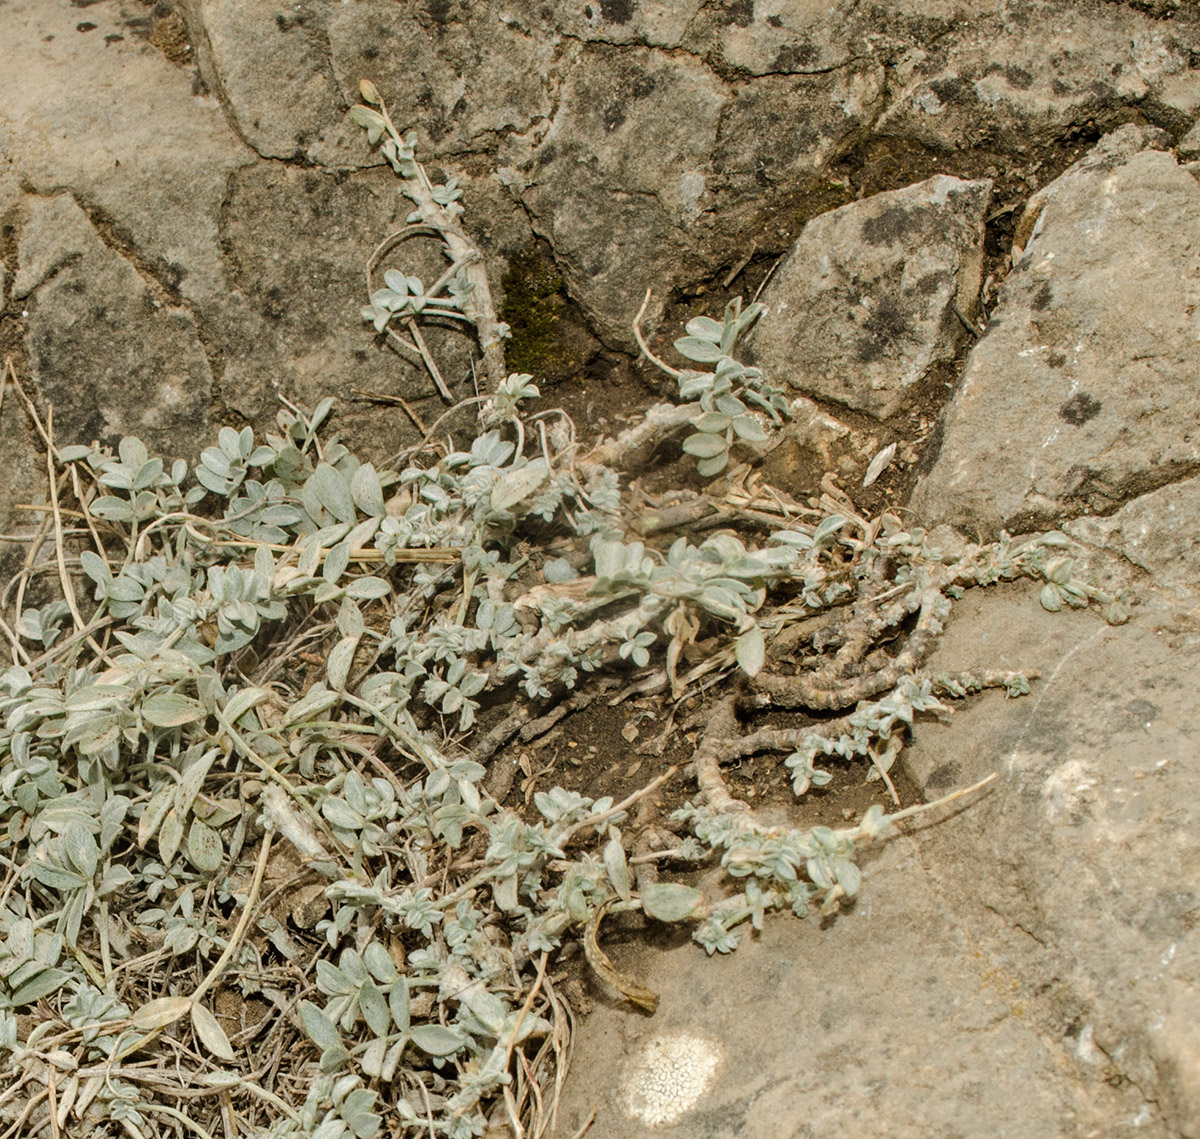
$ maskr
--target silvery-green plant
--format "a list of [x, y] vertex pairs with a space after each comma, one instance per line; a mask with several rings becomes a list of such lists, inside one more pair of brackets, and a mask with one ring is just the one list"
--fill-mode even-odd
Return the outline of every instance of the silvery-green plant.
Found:
[[[462, 193], [453, 179], [433, 186], [371, 86], [355, 112], [417, 208], [408, 223], [443, 240], [449, 268], [433, 286], [389, 267], [363, 315], [374, 326], [418, 338], [420, 319], [457, 315], [476, 332], [488, 369], [477, 425], [436, 448], [420, 441], [379, 470], [330, 433], [334, 402], [280, 411], [273, 432], [223, 429], [195, 466], [159, 459], [134, 437], [110, 447], [65, 446], [53, 456], [87, 525], [33, 567], [47, 597], [12, 614], [13, 663], [0, 675], [0, 1061], [10, 1090], [33, 1086], [53, 1063], [71, 1088], [62, 1133], [148, 1135], [158, 1121], [213, 1134], [220, 1101], [237, 1111], [244, 1135], [366, 1139], [410, 1132], [468, 1139], [505, 1116], [528, 1134], [547, 1134], [539, 1097], [563, 1061], [567, 1019], [550, 959], [576, 938], [600, 976], [634, 991], [597, 956], [596, 929], [606, 911], [640, 911], [649, 921], [690, 922], [706, 951], [727, 952], [771, 910], [830, 910], [861, 887], [854, 853], [905, 814], [875, 808], [845, 830], [766, 827], [726, 790], [719, 764], [754, 751], [780, 752], [798, 794], [829, 779], [817, 757], [863, 757], [884, 781], [914, 720], [979, 687], [1029, 688], [1020, 674], [925, 674], [923, 656], [961, 590], [1023, 575], [1043, 580], [1046, 607], [1114, 600], [1076, 579], [1061, 535], [944, 555], [891, 514], [868, 522], [844, 504], [738, 516], [726, 530], [704, 530], [705, 496], [677, 531], [648, 536], [620, 465], [648, 436], [641, 426], [585, 452], [565, 412], [538, 410], [534, 377], [507, 373], [482, 267], [460, 224]], [[706, 689], [711, 714], [694, 755], [698, 797], [678, 810], [662, 867], [719, 861], [738, 889], [717, 901], [688, 885], [644, 875], [631, 807], [668, 777], [668, 771], [620, 803], [551, 785], [511, 802], [489, 769], [500, 747], [599, 673], [620, 674], [680, 699]], [[685, 446], [711, 475], [724, 468], [734, 439], [752, 441], [787, 412], [782, 396], [732, 354], [762, 308], [730, 305], [721, 320], [693, 319], [677, 348], [712, 371], [679, 372], [681, 406], [646, 413], [650, 435], [693, 425]], [[765, 708], [851, 709], [841, 717], [743, 733], [737, 723]], [[223, 1018], [211, 995], [216, 985], [243, 1002], [243, 1020]], [[868, 648], [895, 637], [906, 645], [889, 664], [870, 663]], [[289, 1055], [289, 1079], [258, 1070], [253, 1055]], [[771, 648], [789, 636], [798, 670], [779, 672]], [[804, 631], [822, 614], [828, 648]]]
[[726, 469], [731, 445], [738, 439], [754, 443], [768, 439], [762, 423], [751, 412], [750, 403], [766, 416], [771, 426], [780, 427], [790, 408], [783, 392], [768, 382], [760, 369], [739, 363], [733, 356], [738, 340], [753, 327], [765, 311], [765, 306], [754, 302], [743, 311], [740, 297], [727, 304], [722, 322], [703, 316], [687, 321], [686, 336], [674, 341], [676, 351], [693, 362], [713, 365], [713, 371], [675, 371], [681, 400], [698, 404], [699, 412], [691, 422], [695, 432], [683, 441], [683, 450], [697, 459], [697, 470], [702, 476], [711, 477]]

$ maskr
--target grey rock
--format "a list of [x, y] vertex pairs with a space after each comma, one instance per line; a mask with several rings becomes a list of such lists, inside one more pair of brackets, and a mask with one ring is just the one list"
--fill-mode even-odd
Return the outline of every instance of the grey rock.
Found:
[[371, 79], [387, 102], [392, 118], [401, 130], [416, 129], [425, 156], [495, 150], [496, 140], [511, 132], [526, 133], [551, 114], [556, 88], [557, 36], [526, 32], [518, 18], [522, 6], [501, 5], [491, 0], [452, 0], [424, 5], [398, 5], [388, 0], [356, 0], [327, 8], [329, 67], [346, 101], [357, 102], [360, 79]]
[[[281, 394], [310, 407], [330, 394], [339, 397], [338, 425], [369, 453], [381, 457], [395, 453], [408, 423], [394, 412], [361, 400], [370, 393], [404, 397], [423, 415], [437, 416], [442, 405], [430, 381], [419, 368], [380, 343], [359, 314], [367, 293], [363, 268], [379, 240], [401, 227], [411, 204], [399, 195], [391, 171], [370, 170], [339, 178], [324, 171], [263, 163], [244, 170], [231, 179], [221, 229], [228, 248], [229, 293], [213, 310], [212, 335], [225, 365], [219, 389], [224, 403], [253, 422], [271, 421]], [[486, 227], [477, 235], [489, 256], [529, 240], [527, 225], [495, 183], [463, 178], [464, 198]], [[457, 331], [432, 328], [425, 335], [453, 391], [470, 391], [472, 341]], [[446, 265], [438, 242], [419, 238], [404, 243], [380, 265], [372, 284], [377, 288], [384, 267], [402, 267], [431, 284]]]
[[727, 98], [724, 86], [701, 62], [644, 48], [621, 49], [601, 46], [576, 50], [564, 70], [557, 115], [517, 170], [511, 160], [500, 173], [534, 212], [538, 229], [547, 235], [572, 290], [607, 337], [618, 341], [631, 339], [629, 327], [648, 283], [657, 283], [682, 259], [687, 245], [681, 227], [694, 220], [712, 203], [705, 174]]
[[930, 522], [943, 521], [983, 533], [1049, 526], [1087, 512], [1108, 512], [1122, 502], [1194, 471], [1200, 462], [1200, 440], [1193, 411], [1200, 357], [1191, 315], [1200, 299], [1200, 250], [1190, 237], [1200, 224], [1200, 186], [1167, 152], [1132, 149], [1142, 137], [1132, 126], [1035, 196], [1017, 230], [1030, 236], [1022, 254], [1003, 286], [987, 332], [970, 354], [961, 383], [944, 417], [944, 441], [931, 471], [914, 496], [912, 508]]
[[118, 5], [93, 5], [86, 21], [98, 25], [84, 36], [76, 30], [81, 11], [70, 6], [18, 0], [4, 7], [5, 66], [0, 70], [0, 152], [8, 157], [16, 177], [41, 195], [68, 191], [127, 247], [136, 251], [143, 268], [179, 301], [200, 301], [224, 292], [219, 233], [220, 212], [229, 175], [254, 157], [231, 133], [215, 99], [193, 95], [190, 73], [173, 65], [148, 43], [137, 40]]
[[[1135, 107], [1159, 124], [1181, 130], [1200, 109], [1200, 74], [1190, 67], [1189, 34], [1128, 7], [1081, 3], [1060, 5], [1023, 0], [1011, 4], [990, 0], [984, 3], [947, 3], [928, 13], [923, 35], [915, 34], [923, 5], [897, 4], [909, 21], [909, 35], [893, 51], [896, 91], [875, 129], [882, 134], [896, 134], [945, 151], [986, 143], [1020, 152], [1065, 134], [1074, 124], [1089, 120], [1112, 127]], [[930, 35], [934, 25], [941, 25], [944, 35]]]
[[[21, 305], [13, 313], [14, 343], [25, 345], [41, 376], [71, 375], [81, 350], [58, 324], [47, 325], [52, 307], [65, 304], [56, 271], [76, 253], [72, 240], [102, 240], [116, 261], [92, 257], [87, 266], [106, 265], [102, 293], [116, 288], [113, 265], [134, 273], [128, 299], [106, 310], [129, 314], [129, 331], [112, 336], [90, 331], [80, 377], [107, 376], [103, 405], [69, 421], [57, 390], [60, 441], [69, 427], [97, 434], [133, 430], [169, 453], [189, 453], [206, 444], [206, 415], [271, 425], [281, 395], [311, 406], [330, 393], [340, 397], [339, 421], [375, 456], [392, 454], [406, 423], [392, 408], [358, 401], [363, 391], [403, 396], [419, 405], [433, 390], [419, 369], [378, 345], [357, 314], [364, 295], [362, 268], [372, 249], [409, 211], [390, 172], [375, 168], [357, 172], [266, 161], [237, 139], [216, 97], [193, 94], [194, 73], [173, 65], [134, 33], [116, 8], [93, 6], [88, 17], [98, 27], [85, 35], [76, 31], [78, 10], [24, 2], [5, 6], [4, 33], [13, 58], [0, 73], [0, 149], [6, 164], [4, 217], [22, 254], [8, 285]], [[202, 376], [174, 419], [160, 408], [154, 430], [141, 421], [154, 405], [137, 384], [124, 389], [116, 380], [130, 364], [130, 342], [145, 319], [127, 304], [148, 294], [163, 306], [150, 323], [171, 317], [187, 349], [163, 373]], [[493, 265], [502, 270], [507, 254], [533, 241], [527, 220], [495, 178], [464, 176], [471, 226]], [[440, 273], [436, 251], [417, 241], [401, 251], [427, 280]], [[311, 113], [285, 85], [264, 98], [264, 112]], [[468, 344], [452, 338], [453, 382], [469, 381]], [[247, 22], [238, 49], [243, 59], [260, 8], [240, 6], [236, 15]], [[54, 240], [46, 202], [67, 213], [64, 241]], [[312, 21], [290, 27], [288, 43], [306, 42]], [[203, 406], [205, 416], [189, 424], [183, 407]], [[223, 8], [213, 26], [225, 27], [235, 14]], [[121, 410], [111, 403], [124, 391], [130, 403]], [[143, 375], [145, 361], [134, 360], [134, 377]], [[295, 8], [277, 8], [289, 20], [298, 17]], [[165, 426], [173, 421], [181, 430], [174, 440]], [[359, 158], [375, 164], [363, 143]]]
[[194, 319], [117, 251], [105, 243], [74, 199], [67, 194], [30, 200], [18, 240], [14, 295], [27, 304], [29, 365], [35, 385], [53, 409], [57, 438], [64, 442], [137, 435], [153, 447], [170, 446], [175, 452], [195, 456], [208, 441], [208, 404], [213, 379]]
[[995, 772], [1001, 776], [988, 797], [927, 834], [926, 861], [949, 908], [978, 931], [978, 950], [993, 961], [998, 974], [1043, 984], [1041, 1012], [1030, 1010], [1044, 1031], [1073, 1040], [1076, 1052], [1095, 1050], [1112, 1081], [1128, 1081], [1160, 1108], [1170, 1135], [1200, 1136], [1200, 934], [1196, 923], [1200, 852], [1196, 813], [1200, 790], [1194, 759], [1195, 689], [1200, 677], [1197, 634], [1177, 612], [1150, 602], [1125, 627], [1110, 628], [1092, 613], [1045, 614], [1028, 588], [1015, 587], [1004, 593], [974, 593], [961, 603], [928, 667], [933, 670], [979, 666], [1040, 669], [1030, 696], [1014, 701], [990, 694], [956, 712], [952, 725], [920, 723], [906, 766], [929, 797]]
[[1192, 161], [1200, 158], [1200, 121], [1197, 121], [1179, 141], [1176, 148], [1177, 157], [1182, 161]]
[[[637, 1139], [656, 1133], [682, 1139], [778, 1139], [782, 1136], [817, 1136], [828, 1139], [886, 1135], [891, 1139], [926, 1139], [931, 1135], [954, 1135], [961, 1139], [1106, 1136], [1164, 1135], [1151, 1107], [1132, 1089], [1119, 1092], [1102, 1082], [1109, 1071], [1103, 1057], [1059, 1031], [1044, 1031], [1035, 977], [1014, 973], [993, 952], [980, 950], [980, 933], [941, 898], [942, 880], [927, 868], [923, 840], [899, 837], [871, 855], [864, 895], [853, 909], [824, 924], [780, 915], [728, 956], [707, 958], [696, 945], [684, 944], [665, 952], [616, 948], [618, 934], [605, 934], [620, 967], [661, 994], [658, 1012], [649, 1018], [596, 989], [596, 1006], [575, 1035], [573, 1064], [560, 1108], [560, 1131], [571, 1135], [596, 1106], [592, 1139]], [[655, 1040], [670, 1041], [682, 1036], [706, 1040], [723, 1060], [714, 1085], [672, 1123], [646, 1127], [630, 1100]], [[665, 1090], [687, 1090], [678, 1073], [666, 1073]]]
[[745, 234], [763, 223], [773, 196], [797, 193], [823, 181], [825, 165], [847, 147], [872, 114], [883, 88], [882, 69], [870, 62], [816, 77], [771, 77], [756, 84], [729, 86], [696, 58], [649, 49], [589, 45], [571, 52], [561, 65], [562, 84], [556, 111], [545, 132], [523, 139], [514, 137], [502, 151], [501, 175], [533, 214], [535, 227], [549, 239], [571, 290], [605, 340], [631, 346], [630, 323], [649, 284], [657, 297], [646, 318], [651, 326], [662, 312], [662, 299], [677, 283], [703, 276], [749, 250]]
[[758, 11], [750, 4], [705, 5], [690, 26], [686, 42], [689, 48], [718, 58], [726, 67], [754, 76], [789, 74], [813, 74], [844, 66], [872, 50], [869, 32], [886, 35], [896, 15], [896, 4], [878, 8], [865, 20], [857, 4], [840, 0], [795, 0], [770, 6], [770, 11]]
[[703, 0], [593, 0], [589, 2], [551, 7], [540, 0], [516, 0], [504, 6], [505, 18], [532, 35], [548, 38], [560, 35], [584, 41], [617, 44], [638, 44], [675, 49], [681, 45], [695, 18], [705, 7]]
[[1200, 516], [1200, 479], [1192, 478], [1173, 483], [1128, 502], [1111, 516], [1082, 517], [1066, 523], [1061, 529], [1079, 541], [1111, 553], [1151, 577], [1156, 587], [1169, 591], [1176, 600], [1194, 602], [1200, 586], [1200, 531], [1196, 521]]
[[883, 419], [896, 412], [907, 394], [936, 364], [949, 361], [967, 334], [954, 310], [969, 317], [977, 307], [983, 259], [983, 224], [990, 198], [990, 181], [966, 182], [942, 175], [901, 190], [879, 194], [821, 215], [809, 222], [762, 297], [768, 309], [751, 342], [757, 361], [776, 382], [784, 381], [806, 394], [837, 401]]
[[275, 0], [187, 0], [188, 25], [197, 48], [198, 62], [207, 84], [223, 102], [241, 138], [265, 158], [299, 158], [329, 166], [361, 165], [369, 160], [363, 132], [348, 117], [349, 103], [330, 70], [327, 22], [330, 6], [311, 2], [284, 5]]

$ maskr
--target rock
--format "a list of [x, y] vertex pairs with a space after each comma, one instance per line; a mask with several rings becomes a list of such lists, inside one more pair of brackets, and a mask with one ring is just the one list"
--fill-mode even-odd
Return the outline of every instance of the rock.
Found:
[[213, 380], [194, 319], [186, 308], [175, 306], [156, 280], [105, 242], [71, 195], [32, 199], [18, 239], [13, 298], [28, 305], [28, 342], [32, 379], [46, 401], [54, 405], [56, 435], [60, 442], [100, 439], [110, 443], [124, 434], [137, 435], [152, 447], [195, 456], [209, 441], [208, 405]]
[[1191, 478], [1166, 486], [1128, 502], [1112, 515], [1100, 517], [1081, 517], [1065, 524], [1062, 529], [1078, 541], [1102, 548], [1152, 577], [1155, 586], [1170, 591], [1175, 600], [1194, 603], [1200, 586], [1200, 536], [1195, 521], [1200, 517], [1200, 478]]
[[1196, 122], [1178, 142], [1176, 152], [1180, 161], [1192, 161], [1200, 158], [1200, 121]]
[[1193, 410], [1200, 356], [1192, 314], [1200, 299], [1200, 248], [1190, 236], [1200, 224], [1200, 186], [1167, 152], [1137, 149], [1140, 128], [1128, 127], [1037, 195], [1017, 229], [1031, 238], [1002, 288], [986, 334], [970, 354], [960, 386], [945, 414], [942, 448], [913, 500], [913, 509], [930, 523], [943, 521], [984, 534], [1050, 526], [1086, 512], [1107, 512], [1127, 500], [1195, 470], [1200, 461], [1200, 435]]
[[983, 223], [990, 198], [990, 181], [966, 182], [940, 175], [924, 182], [833, 210], [810, 221], [761, 298], [768, 309], [750, 341], [758, 364], [773, 378], [804, 392], [885, 418], [898, 410], [907, 393], [937, 365], [950, 361], [966, 333], [954, 309], [969, 317], [977, 310], [983, 255]]
[[594, 0], [581, 4], [559, 5], [552, 9], [540, 0], [516, 0], [503, 6], [501, 19], [513, 26], [519, 26], [525, 34], [545, 40], [563, 36], [583, 41], [616, 44], [639, 44], [670, 49], [680, 47], [696, 16], [704, 7], [702, 0]]
[[[829, 1139], [886, 1135], [891, 1139], [926, 1139], [930, 1134], [976, 1139], [1002, 1134], [1013, 1139], [1043, 1139], [1047, 1135], [1164, 1136], [1164, 1130], [1137, 1089], [1108, 1087], [1106, 1059], [1063, 1032], [1044, 1032], [1037, 978], [1013, 971], [939, 895], [944, 884], [924, 866], [924, 840], [897, 837], [870, 857], [864, 895], [852, 910], [827, 923], [779, 916], [729, 956], [708, 958], [694, 944], [620, 954], [618, 965], [660, 993], [658, 1012], [649, 1018], [596, 989], [596, 1006], [574, 1036], [574, 1063], [566, 1083], [559, 1117], [561, 1132], [573, 1135], [595, 1105], [597, 1112], [589, 1139], [639, 1139], [658, 1131], [679, 1139], [765, 1139], [807, 1134]], [[713, 1085], [685, 1109], [689, 1070], [710, 1050], [721, 1060]], [[971, 875], [985, 875], [994, 860], [977, 853]], [[683, 1054], [673, 1070], [663, 1064], [673, 1051]], [[959, 823], [952, 818], [940, 828], [951, 832]]]
[[795, 0], [791, 3], [772, 5], [770, 12], [756, 11], [753, 4], [706, 5], [690, 26], [686, 42], [690, 49], [715, 56], [728, 68], [754, 76], [789, 74], [812, 74], [841, 67], [873, 51], [866, 33], [871, 30], [885, 35], [896, 14], [894, 3], [889, 11], [878, 9], [871, 20], [864, 20], [852, 4], [840, 3], [832, 4], [818, 0]]
[[[51, 195], [68, 189], [92, 216], [138, 256], [143, 268], [178, 302], [200, 301], [224, 291], [218, 227], [228, 176], [253, 157], [229, 132], [216, 100], [192, 94], [191, 76], [138, 37], [140, 16], [123, 14], [119, 5], [92, 5], [84, 21], [78, 8], [29, 0], [17, 0], [4, 8], [5, 66], [0, 71], [0, 151], [11, 161], [14, 172], [36, 194]], [[95, 26], [87, 33], [76, 31], [82, 21]]]
[[[197, 48], [197, 58], [206, 83], [224, 104], [240, 137], [263, 157], [303, 160], [333, 167], [361, 165], [370, 161], [363, 131], [349, 119], [350, 100], [339, 88], [329, 67], [328, 6], [315, 3], [283, 4], [276, 0], [186, 0], [189, 27]], [[357, 102], [357, 80], [352, 98]]]
[[328, 6], [328, 63], [346, 99], [357, 103], [359, 80], [371, 78], [385, 99], [395, 123], [401, 130], [416, 129], [424, 156], [494, 151], [498, 137], [529, 131], [552, 113], [556, 85], [556, 36], [526, 34], [509, 6], [475, 0], [436, 0], [427, 4], [398, 5], [388, 0], [356, 0], [352, 3]]
[[1160, 1107], [1169, 1135], [1200, 1136], [1196, 1014], [1200, 989], [1200, 935], [1195, 884], [1200, 876], [1200, 777], [1193, 762], [1199, 639], [1194, 625], [1150, 598], [1127, 627], [1110, 628], [1092, 613], [1044, 614], [1028, 587], [973, 592], [959, 605], [929, 666], [931, 671], [977, 666], [1041, 669], [1030, 696], [1015, 701], [989, 694], [956, 712], [952, 724], [920, 723], [905, 766], [929, 797], [999, 771], [994, 791], [946, 825], [926, 831], [925, 860], [949, 909], [977, 931], [977, 948], [999, 973], [1043, 990], [1026, 1015], [1045, 1032], [1095, 1056], [1112, 1082], [1125, 1082]]
[[732, 88], [696, 58], [644, 48], [591, 45], [571, 52], [561, 65], [560, 98], [548, 129], [524, 139], [514, 137], [502, 151], [501, 175], [533, 214], [536, 228], [550, 241], [573, 296], [582, 306], [604, 340], [632, 347], [631, 321], [649, 284], [656, 294], [645, 323], [653, 326], [673, 285], [712, 272], [749, 251], [745, 234], [763, 223], [767, 203], [774, 195], [797, 194], [825, 181], [824, 167], [861, 131], [883, 91], [882, 70], [874, 63], [859, 64], [819, 77], [775, 77]]
[[[420, 370], [379, 346], [358, 315], [364, 292], [362, 269], [376, 242], [401, 223], [409, 208], [390, 172], [374, 167], [357, 173], [262, 160], [232, 132], [215, 97], [193, 94], [193, 72], [174, 65], [141, 37], [142, 25], [108, 7], [88, 9], [94, 32], [78, 33], [79, 14], [53, 5], [24, 4], [5, 7], [5, 33], [13, 47], [12, 65], [0, 71], [0, 149], [13, 173], [4, 183], [15, 208], [0, 207], [20, 254], [18, 300], [6, 331], [36, 365], [37, 379], [71, 375], [108, 377], [100, 403], [81, 398], [77, 418], [69, 418], [61, 387], [54, 390], [60, 442], [77, 428], [88, 438], [133, 430], [170, 454], [193, 453], [205, 444], [209, 411], [224, 422], [245, 418], [262, 428], [273, 424], [280, 394], [310, 407], [330, 393], [340, 397], [339, 423], [375, 456], [392, 454], [407, 423], [393, 409], [356, 401], [362, 392], [400, 393], [417, 406], [434, 391]], [[528, 221], [494, 177], [464, 177], [471, 226], [493, 265], [502, 270], [506, 253], [532, 242]], [[85, 360], [75, 341], [86, 329], [77, 319], [66, 336], [63, 282], [53, 272], [78, 250], [89, 249], [87, 269], [101, 269], [106, 320], [128, 322], [113, 334], [88, 325]], [[162, 407], [141, 387], [169, 325], [172, 359], [162, 374], [200, 377], [174, 411]], [[138, 307], [148, 295], [163, 306], [150, 319], [154, 351], [142, 359], [130, 355], [147, 319]], [[413, 242], [402, 250], [429, 280], [442, 271], [429, 242]], [[51, 200], [67, 213], [62, 242], [41, 221]], [[457, 336], [454, 381], [469, 380], [467, 341]], [[287, 43], [304, 43], [314, 24], [292, 25]], [[246, 35], [263, 9], [239, 5]], [[290, 116], [312, 113], [291, 96], [281, 101]], [[214, 27], [226, 27], [234, 14], [225, 8], [213, 16]], [[128, 390], [117, 380], [132, 363]], [[87, 285], [82, 265], [71, 280]], [[112, 402], [124, 393], [129, 403], [121, 410]], [[359, 158], [374, 164], [363, 144]], [[329, 162], [346, 161], [326, 149]]]
[[[383, 237], [400, 228], [409, 208], [389, 170], [369, 170], [341, 179], [321, 170], [264, 164], [245, 169], [231, 180], [221, 225], [229, 256], [230, 291], [220, 305], [212, 333], [226, 367], [220, 386], [223, 401], [252, 422], [272, 421], [281, 394], [310, 407], [332, 393], [339, 398], [338, 425], [371, 454], [383, 457], [396, 452], [407, 423], [392, 410], [360, 401], [366, 393], [399, 394], [423, 414], [439, 414], [442, 404], [425, 373], [379, 341], [359, 314], [367, 293], [363, 272], [371, 252]], [[462, 178], [465, 201], [483, 222], [478, 236], [493, 263], [504, 263], [497, 253], [529, 240], [527, 225], [494, 183]], [[473, 341], [455, 330], [426, 328], [426, 337], [453, 391], [470, 391]], [[445, 265], [438, 241], [419, 238], [403, 243], [381, 263], [372, 282], [377, 289], [383, 268], [400, 267], [432, 284]]]
[[[1160, 125], [1182, 130], [1200, 109], [1200, 73], [1192, 68], [1187, 35], [1125, 6], [1044, 4], [1024, 0], [1011, 4], [991, 0], [983, 4], [945, 4], [925, 13], [925, 34], [910, 34], [893, 51], [896, 91], [875, 129], [881, 134], [895, 134], [947, 152], [984, 144], [1021, 152], [1064, 134], [1078, 124], [1089, 120], [1109, 128], [1126, 119], [1133, 108]], [[918, 5], [899, 4], [915, 33]], [[941, 25], [944, 35], [929, 35], [933, 21]]]

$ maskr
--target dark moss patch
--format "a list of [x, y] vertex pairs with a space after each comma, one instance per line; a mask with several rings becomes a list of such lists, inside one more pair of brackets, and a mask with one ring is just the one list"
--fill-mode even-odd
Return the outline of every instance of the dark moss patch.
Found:
[[1078, 392], [1064, 403], [1059, 410], [1059, 416], [1070, 425], [1079, 426], [1084, 424], [1097, 416], [1102, 408], [1102, 402], [1086, 392]]
[[937, 271], [924, 275], [915, 285], [913, 291], [918, 295], [927, 297], [935, 295], [943, 285], [948, 282], [950, 275], [947, 271]]
[[893, 244], [919, 229], [919, 225], [914, 219], [912, 210], [899, 206], [888, 206], [876, 216], [868, 219], [862, 224], [862, 235], [864, 240], [870, 244], [876, 246]]
[[1021, 68], [1011, 65], [1005, 69], [1005, 77], [1007, 82], [1013, 87], [1017, 89], [1024, 90], [1028, 89], [1032, 86], [1033, 78], [1029, 72]]
[[617, 24], [626, 24], [631, 20], [636, 8], [635, 0], [601, 0], [600, 9], [602, 18], [607, 22]]
[[857, 345], [857, 358], [864, 363], [870, 363], [885, 358], [898, 341], [911, 336], [911, 330], [905, 315], [895, 303], [887, 298], [882, 298], [861, 327], [866, 334]]
[[929, 85], [941, 101], [952, 104], [969, 105], [976, 103], [976, 96], [974, 86], [970, 81], [958, 76], [950, 76], [934, 81]]
[[577, 375], [598, 352], [600, 347], [569, 299], [563, 281], [545, 245], [537, 243], [511, 257], [502, 281], [505, 299], [501, 317], [510, 326], [512, 337], [505, 347], [509, 370], [532, 374], [536, 380], [552, 383]]
[[797, 42], [784, 45], [777, 53], [773, 62], [773, 70], [781, 72], [790, 72], [799, 71], [815, 62], [819, 57], [820, 53], [818, 48], [806, 38]]
[[733, 0], [726, 8], [726, 14], [728, 22], [738, 27], [748, 27], [753, 23], [754, 15], [754, 5], [753, 0]]

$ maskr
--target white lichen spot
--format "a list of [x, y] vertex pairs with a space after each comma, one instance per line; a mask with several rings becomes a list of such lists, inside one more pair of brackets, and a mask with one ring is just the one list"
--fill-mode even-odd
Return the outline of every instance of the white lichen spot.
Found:
[[1042, 791], [1046, 818], [1052, 824], [1069, 823], [1074, 816], [1084, 811], [1088, 807], [1091, 797], [1088, 793], [1098, 784], [1098, 780], [1086, 765], [1075, 759], [1066, 762], [1047, 777]]
[[648, 1127], [669, 1126], [695, 1106], [712, 1087], [722, 1064], [723, 1052], [717, 1043], [707, 1038], [687, 1033], [674, 1033], [651, 1038], [633, 1059], [625, 1084], [625, 1106], [630, 1115]]

